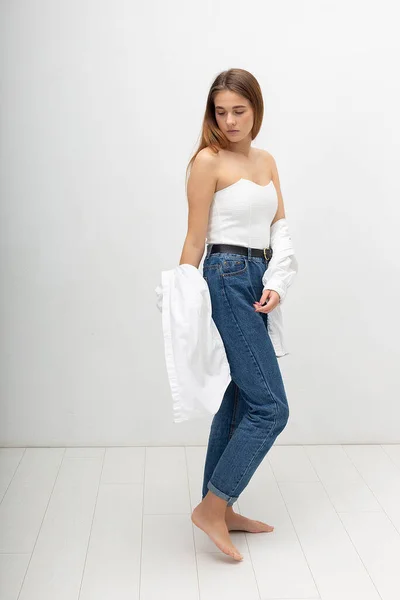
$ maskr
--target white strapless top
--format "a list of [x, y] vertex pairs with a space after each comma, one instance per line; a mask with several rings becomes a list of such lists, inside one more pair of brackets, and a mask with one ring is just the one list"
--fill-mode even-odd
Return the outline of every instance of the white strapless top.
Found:
[[278, 206], [278, 199], [272, 180], [265, 187], [250, 180], [242, 178], [236, 182], [214, 193], [213, 199], [210, 208], [206, 239], [207, 243], [226, 243], [261, 249], [269, 247], [270, 241], [270, 225], [276, 213]]

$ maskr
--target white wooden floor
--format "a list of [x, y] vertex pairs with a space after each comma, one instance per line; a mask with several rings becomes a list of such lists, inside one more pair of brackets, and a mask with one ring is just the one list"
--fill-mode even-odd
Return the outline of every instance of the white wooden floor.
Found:
[[272, 533], [251, 534], [232, 532], [232, 539], [244, 556], [242, 563], [225, 556], [190, 520], [191, 511], [200, 500], [205, 447], [43, 448], [0, 449], [0, 600], [254, 600], [259, 599], [400, 600], [400, 445], [275, 446], [269, 452], [235, 505], [235, 511], [276, 526]]

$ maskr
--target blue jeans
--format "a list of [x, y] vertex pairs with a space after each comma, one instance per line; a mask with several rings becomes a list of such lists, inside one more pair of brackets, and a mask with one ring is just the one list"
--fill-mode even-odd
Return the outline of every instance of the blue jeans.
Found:
[[212, 316], [223, 341], [231, 373], [231, 380], [225, 391], [219, 410], [213, 417], [209, 437], [204, 470], [202, 498], [207, 494], [208, 490], [227, 501], [227, 506], [232, 506], [249, 482], [253, 474], [288, 421], [289, 409], [284, 386], [278, 362], [267, 328], [268, 314], [256, 312], [252, 302], [259, 301], [262, 294], [262, 275], [268, 267], [268, 258], [251, 256], [251, 249], [244, 255], [222, 252], [209, 253], [212, 245], [209, 243], [203, 265], [203, 276], [208, 285], [212, 306]]

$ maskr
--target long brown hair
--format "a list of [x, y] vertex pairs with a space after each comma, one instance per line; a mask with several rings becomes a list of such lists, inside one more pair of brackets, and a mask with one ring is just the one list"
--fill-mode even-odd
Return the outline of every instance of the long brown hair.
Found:
[[235, 68], [224, 71], [217, 75], [209, 90], [202, 127], [201, 139], [198, 147], [188, 164], [186, 171], [186, 185], [189, 170], [197, 155], [203, 148], [210, 147], [214, 153], [218, 153], [220, 149], [226, 149], [230, 143], [218, 127], [215, 116], [215, 104], [214, 100], [216, 93], [222, 90], [228, 90], [239, 94], [247, 99], [250, 103], [253, 109], [254, 115], [254, 121], [251, 135], [252, 141], [257, 135], [261, 127], [264, 111], [264, 105], [260, 86], [256, 78], [247, 70]]

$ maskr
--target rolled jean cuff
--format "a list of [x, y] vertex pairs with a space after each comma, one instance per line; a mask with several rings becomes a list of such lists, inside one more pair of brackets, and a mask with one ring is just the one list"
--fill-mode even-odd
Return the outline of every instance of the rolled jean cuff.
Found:
[[216, 495], [228, 502], [227, 506], [232, 506], [232, 504], [239, 498], [237, 497], [229, 496], [218, 489], [209, 481], [207, 485], [207, 488]]

